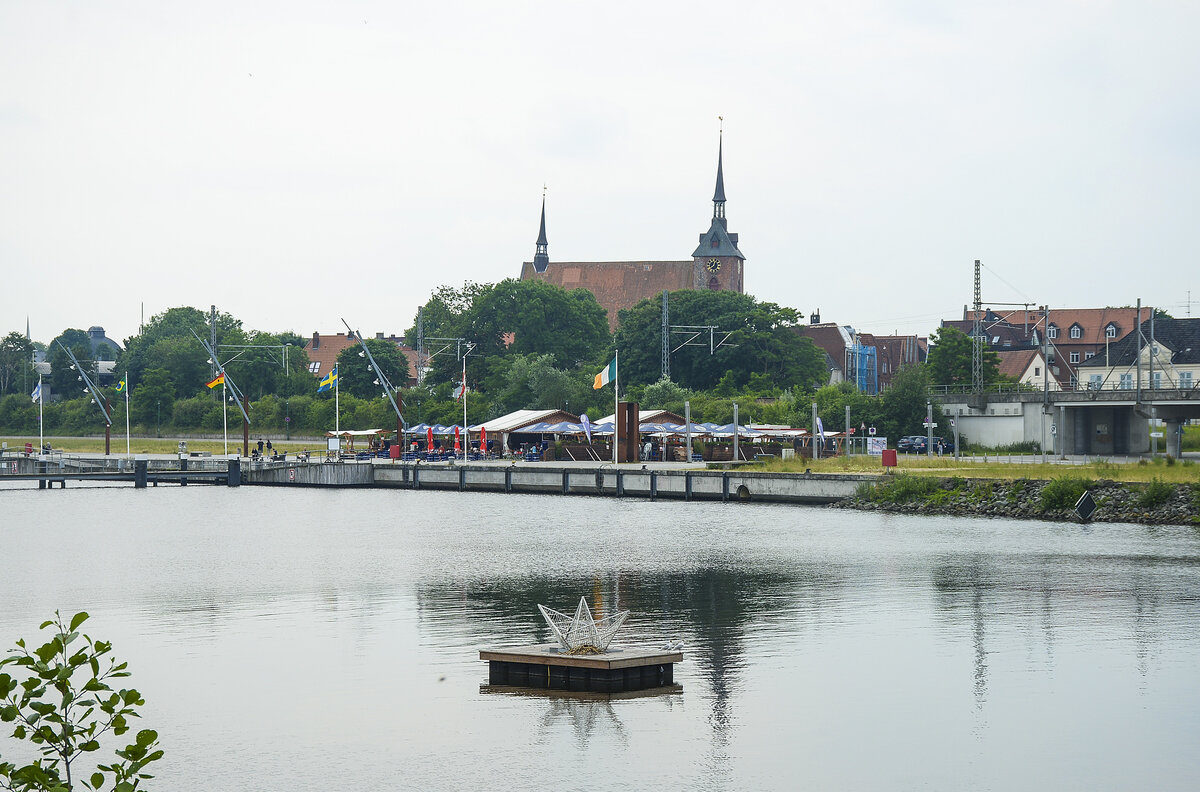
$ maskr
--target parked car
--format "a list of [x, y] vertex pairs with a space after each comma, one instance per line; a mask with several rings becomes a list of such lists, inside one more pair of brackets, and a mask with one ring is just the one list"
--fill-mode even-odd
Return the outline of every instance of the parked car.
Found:
[[925, 442], [926, 438], [922, 435], [910, 435], [908, 436], [902, 436], [897, 442], [896, 448], [898, 452], [907, 453], [912, 453], [914, 450], [914, 444], [918, 441]]
[[[954, 453], [954, 445], [953, 440], [937, 436], [932, 437], [933, 447], [933, 453], [938, 453], [940, 443], [942, 453]], [[914, 441], [910, 449], [911, 453], [926, 454], [928, 447], [928, 439], [924, 436], [914, 436]]]

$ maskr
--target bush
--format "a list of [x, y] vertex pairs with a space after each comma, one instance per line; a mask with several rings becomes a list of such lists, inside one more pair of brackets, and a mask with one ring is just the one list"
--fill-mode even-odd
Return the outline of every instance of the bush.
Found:
[[1137, 503], [1144, 508], [1154, 508], [1168, 501], [1174, 493], [1174, 486], [1155, 477], [1143, 487], [1137, 499]]
[[1092, 480], [1080, 477], [1070, 476], [1054, 479], [1046, 483], [1040, 494], [1040, 505], [1042, 511], [1073, 508], [1078, 500], [1086, 490], [1092, 487], [1094, 483]]

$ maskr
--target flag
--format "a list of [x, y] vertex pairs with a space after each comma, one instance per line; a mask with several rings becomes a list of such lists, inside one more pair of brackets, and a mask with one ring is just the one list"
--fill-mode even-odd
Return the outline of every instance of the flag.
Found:
[[823, 442], [825, 438], [825, 435], [822, 422], [820, 417], [818, 416], [816, 420], [816, 425], [817, 433], [821, 438]]
[[593, 389], [599, 389], [615, 379], [617, 375], [617, 362], [615, 357], [605, 368], [595, 376], [594, 380]]
[[463, 382], [459, 387], [455, 389], [454, 394], [456, 400], [461, 400], [465, 393], [466, 389], [465, 382]]
[[225, 380], [225, 375], [223, 371], [213, 379], [213, 380], [207, 383], [207, 387], [211, 389], [224, 384]]
[[36, 403], [40, 401], [42, 393], [42, 383], [39, 381], [38, 385], [35, 388], [31, 394], [32, 401]]
[[116, 388], [116, 393], [121, 393], [125, 391], [127, 386], [127, 381], [123, 378], [118, 384]]
[[332, 371], [324, 378], [319, 382], [318, 393], [327, 391], [335, 387], [338, 382], [338, 372], [336, 364]]
[[482, 424], [479, 428], [479, 434], [480, 452], [486, 454], [487, 452], [487, 435], [485, 427]]
[[460, 441], [460, 428], [457, 424], [454, 427], [454, 449], [457, 454], [461, 450]]
[[581, 416], [581, 422], [589, 445], [592, 441], [591, 434], [591, 423], [589, 418], [586, 413]]

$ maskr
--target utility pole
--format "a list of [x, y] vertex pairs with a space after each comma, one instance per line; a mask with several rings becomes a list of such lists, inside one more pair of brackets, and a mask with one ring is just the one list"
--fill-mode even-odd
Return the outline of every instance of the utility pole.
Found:
[[982, 379], [983, 363], [982, 309], [981, 288], [981, 260], [974, 260], [974, 314], [972, 360], [972, 380], [973, 392], [977, 394], [982, 393], [983, 387]]
[[[217, 350], [216, 333], [216, 314], [215, 305], [210, 305], [209, 323], [210, 325], [210, 346], [213, 350]], [[216, 377], [218, 365], [215, 355], [211, 361], [210, 370], [210, 381]]]
[[670, 380], [669, 351], [670, 353], [670, 332], [668, 298], [668, 291], [664, 289], [662, 293], [662, 347], [661, 358], [662, 380]]
[[933, 453], [932, 432], [933, 427], [934, 427], [932, 419], [932, 406], [931, 401], [927, 400], [927, 415], [925, 424], [927, 429], [927, 457], [932, 457]]
[[820, 441], [824, 439], [819, 437], [817, 407], [817, 402], [812, 402], [812, 431], [810, 438], [812, 454], [812, 458], [815, 460], [820, 458]]
[[845, 424], [844, 441], [846, 445], [846, 453], [848, 457], [850, 454], [850, 414], [851, 408], [849, 404], [845, 405]]
[[1041, 431], [1042, 463], [1046, 465], [1047, 459], [1045, 424], [1047, 415], [1050, 410], [1048, 391], [1049, 360], [1048, 355], [1048, 306], [1044, 305], [1042, 309], [1043, 321], [1043, 373], [1044, 385], [1043, 406], [1041, 420]]
[[740, 432], [738, 403], [733, 402], [733, 427], [734, 431], [733, 444], [733, 460], [735, 463], [739, 461], [739, 436]]

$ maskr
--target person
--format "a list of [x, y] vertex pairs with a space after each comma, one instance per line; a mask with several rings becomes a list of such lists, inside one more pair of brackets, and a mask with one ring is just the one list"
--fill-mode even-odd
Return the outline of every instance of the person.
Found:
[[273, 449], [272, 442], [268, 439], [266, 442], [266, 450], [268, 454], [273, 454]]
[[257, 452], [261, 455], [264, 449], [264, 442], [261, 437], [257, 443]]

